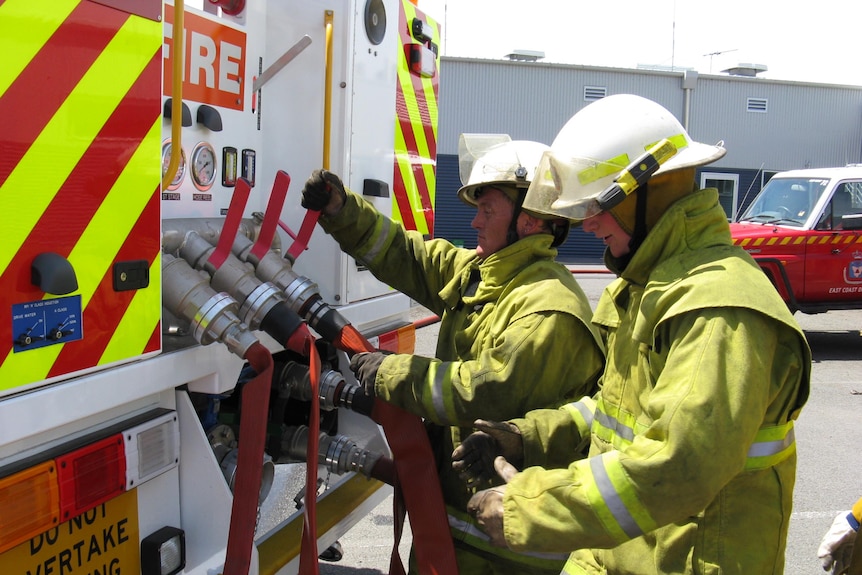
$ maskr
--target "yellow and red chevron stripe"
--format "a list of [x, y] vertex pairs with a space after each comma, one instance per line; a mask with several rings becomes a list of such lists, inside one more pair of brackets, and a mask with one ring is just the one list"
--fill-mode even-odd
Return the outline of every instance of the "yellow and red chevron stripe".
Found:
[[745, 248], [780, 246], [817, 245], [826, 245], [851, 244], [862, 243], [862, 236], [856, 235], [841, 235], [830, 232], [817, 234], [793, 235], [775, 237], [737, 238], [732, 239], [733, 244]]
[[[0, 70], [0, 117], [7, 119], [0, 135], [0, 209], [4, 238], [0, 254], [0, 291], [4, 296], [0, 312], [0, 392], [134, 358], [160, 349], [160, 170], [162, 23], [88, 0], [0, 0], [0, 45], [5, 61]], [[68, 259], [76, 273], [82, 310], [80, 339], [16, 353], [13, 349], [12, 305], [49, 298], [31, 282], [30, 267], [36, 255], [51, 251]], [[112, 269], [115, 262], [145, 260], [149, 266], [149, 286], [140, 290], [114, 291]], [[152, 13], [153, 0], [143, 0]]]
[[417, 43], [411, 34], [411, 22], [418, 17], [429, 25], [434, 31], [433, 42], [439, 47], [439, 25], [419, 10], [408, 0], [402, 0], [400, 9], [399, 32], [398, 76], [396, 91], [396, 117], [393, 219], [402, 222], [405, 227], [433, 236], [434, 224], [434, 198], [436, 182], [436, 170], [439, 72], [432, 77], [422, 77], [410, 72], [405, 46]]

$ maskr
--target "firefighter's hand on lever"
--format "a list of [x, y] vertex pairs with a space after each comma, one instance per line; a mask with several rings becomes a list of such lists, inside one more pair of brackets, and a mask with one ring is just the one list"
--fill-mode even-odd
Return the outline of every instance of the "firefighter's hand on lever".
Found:
[[345, 203], [346, 197], [344, 186], [340, 178], [333, 173], [326, 170], [319, 169], [314, 171], [306, 182], [302, 192], [301, 205], [307, 210], [318, 211], [330, 216], [337, 214]]
[[523, 441], [518, 427], [511, 423], [490, 421], [478, 419], [473, 424], [476, 431], [465, 439], [452, 453], [453, 469], [458, 472], [461, 478], [471, 487], [490, 482], [497, 478], [498, 472], [495, 468], [495, 460], [499, 455], [515, 466], [521, 466], [523, 461]]
[[384, 351], [358, 353], [351, 358], [350, 367], [357, 379], [364, 389], [367, 396], [375, 397], [375, 383], [378, 371], [383, 361], [391, 353]]
[[[480, 491], [473, 495], [469, 501], [467, 507], [468, 512], [475, 518], [479, 526], [489, 537], [492, 544], [498, 547], [507, 548], [504, 531], [503, 512], [504, 514], [503, 500], [507, 486], [503, 485]], [[497, 457], [494, 461], [494, 467], [498, 475], [507, 483], [517, 473], [517, 469], [513, 466], [503, 457]]]

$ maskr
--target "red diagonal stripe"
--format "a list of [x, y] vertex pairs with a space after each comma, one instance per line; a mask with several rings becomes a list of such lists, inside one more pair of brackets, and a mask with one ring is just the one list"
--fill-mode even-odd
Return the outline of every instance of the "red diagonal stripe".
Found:
[[[396, 105], [398, 112], [398, 120], [405, 142], [410, 164], [410, 170], [413, 175], [416, 184], [429, 232], [433, 237], [433, 206], [430, 200], [429, 188], [421, 162], [414, 159], [420, 157], [412, 124], [408, 116], [406, 102], [400, 82], [397, 86]], [[403, 196], [407, 198], [405, 184], [402, 179], [401, 185]], [[406, 209], [412, 213], [412, 206], [407, 202]], [[400, 175], [400, 170], [395, 169]]]
[[[109, 268], [83, 313], [82, 324], [85, 338], [65, 345], [48, 374], [48, 378], [95, 366], [109, 343], [120, 320], [126, 312], [136, 291], [115, 292], [113, 288], [113, 268]], [[160, 249], [160, 196], [156, 188], [141, 215], [120, 249], [114, 261], [145, 260], [151, 265]], [[159, 289], [153, 284], [147, 289]], [[147, 329], [147, 325], [141, 325], [141, 329]]]
[[[437, 145], [429, 112], [422, 79], [408, 71], [414, 96], [416, 100], [420, 121], [428, 149], [430, 158], [436, 158]], [[398, 112], [398, 120], [401, 126], [408, 152], [414, 157], [420, 157], [414, 130], [415, 125], [411, 123], [401, 82], [399, 80], [396, 92], [396, 108]], [[429, 232], [433, 238], [434, 218], [434, 212], [428, 182], [425, 177], [421, 162], [414, 162], [411, 157], [411, 166]], [[399, 7], [402, 25], [399, 32], [402, 45], [405, 47], [414, 42], [411, 33], [403, 2]], [[434, 84], [435, 98], [437, 90], [437, 82], [435, 77]], [[417, 15], [421, 16], [421, 12], [417, 10]]]
[[[33, 229], [0, 278], [0, 293], [13, 294], [11, 301], [34, 301], [45, 295], [30, 283], [29, 266], [34, 257], [43, 251], [51, 251], [67, 257], [131, 157], [158, 117], [160, 97], [158, 93], [161, 79], [161, 53], [159, 49], [103, 127]], [[0, 306], [0, 357], [5, 357], [12, 345], [11, 306]]]
[[36, 55], [21, 74], [0, 97], [0, 118], [6, 119], [0, 136], [3, 152], [0, 156], [0, 182], [1, 186], [54, 114], [116, 33], [128, 18], [128, 14], [90, 2], [81, 2]]
[[417, 228], [412, 209], [407, 195], [405, 182], [404, 182], [398, 160], [396, 159], [394, 167], [394, 183], [393, 190], [402, 220], [403, 227], [408, 230], [416, 230]]

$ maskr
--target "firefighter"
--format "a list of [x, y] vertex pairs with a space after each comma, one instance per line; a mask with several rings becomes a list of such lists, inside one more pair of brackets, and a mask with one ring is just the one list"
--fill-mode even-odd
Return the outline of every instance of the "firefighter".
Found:
[[[402, 292], [441, 317], [435, 358], [378, 352], [356, 354], [350, 365], [368, 394], [424, 418], [436, 458], [460, 574], [559, 573], [566, 554], [540, 554], [515, 552], [493, 547], [465, 510], [472, 493], [451, 468], [451, 453], [471, 431], [475, 418], [516, 418], [535, 408], [556, 406], [565, 398], [576, 398], [593, 391], [603, 367], [603, 348], [597, 331], [592, 325], [589, 301], [567, 268], [555, 261], [556, 247], [568, 234], [568, 221], [557, 217], [535, 217], [520, 206], [538, 161], [548, 146], [526, 141], [507, 141], [490, 147], [474, 160], [471, 146], [463, 146], [459, 158], [462, 176], [470, 175], [458, 192], [460, 199], [478, 210], [471, 224], [478, 231], [478, 246], [474, 249], [460, 248], [443, 239], [424, 239], [421, 233], [407, 230], [383, 215], [359, 195], [345, 189], [339, 177], [327, 171], [315, 171], [304, 186], [302, 206], [321, 211], [320, 224], [347, 252], [384, 282]], [[417, 568], [411, 559], [411, 573]]]
[[[525, 208], [569, 218], [605, 242], [605, 264], [618, 276], [601, 295], [593, 319], [607, 339], [607, 362], [597, 394], [558, 409], [533, 411], [527, 417], [493, 425], [482, 422], [481, 442], [468, 438], [453, 456], [466, 476], [488, 473], [482, 463], [492, 460], [509, 483], [476, 493], [467, 507], [496, 544], [515, 551], [572, 552], [562, 573], [657, 574], [705, 573], [740, 574], [782, 573], [796, 467], [793, 424], [808, 396], [811, 356], [803, 333], [762, 271], [742, 249], [732, 246], [727, 219], [715, 189], [696, 189], [695, 170], [724, 156], [723, 144], [712, 146], [693, 141], [673, 115], [655, 102], [632, 95], [614, 95], [584, 107], [563, 128], [537, 171], [550, 177], [535, 179], [525, 199]], [[519, 473], [501, 457], [477, 456], [489, 437], [500, 455], [520, 455], [524, 469]], [[571, 461], [582, 439], [590, 439], [589, 457]], [[664, 149], [668, 141], [676, 151], [666, 161], [644, 150]]]

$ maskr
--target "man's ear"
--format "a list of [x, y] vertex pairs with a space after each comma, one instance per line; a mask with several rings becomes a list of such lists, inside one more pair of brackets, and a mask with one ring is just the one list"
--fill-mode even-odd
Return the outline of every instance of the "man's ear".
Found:
[[524, 235], [529, 235], [541, 230], [544, 223], [541, 220], [521, 211], [519, 218], [523, 215], [522, 223]]

